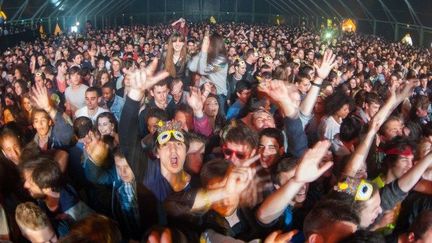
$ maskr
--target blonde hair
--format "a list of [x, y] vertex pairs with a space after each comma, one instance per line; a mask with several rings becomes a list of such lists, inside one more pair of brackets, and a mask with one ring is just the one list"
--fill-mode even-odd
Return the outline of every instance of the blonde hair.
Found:
[[17, 223], [20, 227], [24, 227], [33, 230], [40, 230], [45, 228], [49, 226], [50, 224], [47, 215], [42, 210], [42, 209], [32, 202], [26, 202], [18, 205], [15, 211], [15, 218]]

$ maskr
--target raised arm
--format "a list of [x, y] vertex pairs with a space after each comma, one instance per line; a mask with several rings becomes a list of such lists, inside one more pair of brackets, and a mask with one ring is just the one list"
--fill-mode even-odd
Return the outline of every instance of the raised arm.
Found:
[[132, 164], [138, 158], [133, 158], [136, 151], [130, 151], [131, 149], [140, 148], [140, 144], [138, 134], [138, 115], [141, 101], [144, 97], [145, 90], [149, 88], [159, 81], [167, 77], [168, 77], [168, 72], [164, 71], [154, 76], [154, 74], [157, 64], [157, 59], [154, 59], [153, 61], [146, 70], [137, 70], [129, 71], [125, 74], [130, 76], [130, 90], [128, 94], [123, 108], [119, 126], [119, 137], [121, 149], [127, 156], [128, 162]]
[[183, 18], [179, 18], [179, 19], [171, 23], [171, 27], [172, 25], [173, 27], [182, 21], [183, 21]]
[[196, 87], [190, 87], [190, 91], [188, 96], [187, 97], [187, 101], [189, 105], [193, 110], [194, 116], [194, 131], [203, 135], [207, 137], [211, 135], [212, 131], [211, 125], [210, 125], [208, 117], [204, 114], [203, 109], [203, 104], [204, 102], [201, 93], [200, 89]]
[[53, 139], [56, 146], [60, 147], [65, 145], [69, 145], [73, 136], [73, 128], [71, 124], [65, 119], [64, 114], [58, 112], [56, 108], [51, 104], [47, 89], [45, 86], [41, 86], [37, 86], [32, 88], [32, 94], [31, 98], [34, 103], [38, 107], [46, 111], [49, 115], [54, 124], [51, 135]]
[[385, 121], [391, 114], [391, 113], [406, 97], [410, 95], [410, 90], [412, 91], [412, 83], [407, 83], [398, 94], [394, 89], [391, 90], [391, 94], [384, 105], [377, 113], [373, 118], [370, 124], [368, 132], [365, 137], [360, 144], [355, 150], [348, 162], [344, 170], [343, 174], [346, 176], [355, 177], [356, 173], [362, 166], [364, 164], [373, 141], [376, 133], [377, 133], [381, 126]]
[[320, 66], [315, 65], [316, 75], [311, 88], [303, 101], [300, 106], [300, 110], [304, 116], [310, 116], [320, 91], [323, 80], [328, 76], [330, 72], [337, 64], [335, 61], [335, 56], [331, 50], [327, 50], [324, 55], [323, 60]]
[[330, 146], [330, 141], [320, 141], [315, 144], [313, 148], [309, 149], [304, 155], [297, 166], [295, 176], [284, 185], [265, 199], [264, 201], [257, 211], [257, 219], [262, 223], [269, 224], [281, 216], [286, 208], [304, 184], [312, 182], [319, 178], [319, 177], [333, 165], [333, 162], [328, 162], [320, 167], [319, 164], [324, 156], [325, 156]]
[[400, 189], [404, 192], [409, 192], [415, 185], [421, 177], [426, 170], [427, 169], [431, 166], [432, 162], [432, 153], [427, 154], [422, 160], [417, 163], [406, 173], [400, 178], [398, 180], [398, 185]]
[[198, 71], [201, 75], [205, 75], [207, 74], [206, 69], [208, 64], [207, 62], [208, 52], [210, 44], [210, 39], [208, 35], [206, 34], [203, 39], [201, 48], [201, 52], [197, 55], [199, 55], [198, 67]]

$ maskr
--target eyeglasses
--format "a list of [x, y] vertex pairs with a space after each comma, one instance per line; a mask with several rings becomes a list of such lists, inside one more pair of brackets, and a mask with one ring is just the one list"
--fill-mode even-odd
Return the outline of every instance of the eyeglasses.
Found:
[[226, 147], [223, 147], [222, 150], [223, 154], [228, 157], [231, 157], [235, 155], [238, 159], [242, 160], [246, 158], [246, 154], [230, 149]]

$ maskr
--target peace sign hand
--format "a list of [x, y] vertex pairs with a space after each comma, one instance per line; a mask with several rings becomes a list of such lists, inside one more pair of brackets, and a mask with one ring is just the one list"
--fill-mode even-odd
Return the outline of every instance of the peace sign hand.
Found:
[[145, 90], [149, 89], [161, 80], [167, 78], [170, 74], [165, 70], [155, 75], [155, 73], [157, 66], [158, 60], [156, 57], [149, 66], [145, 70], [135, 69], [131, 71], [127, 71], [126, 74], [130, 80], [130, 87], [131, 89], [128, 95], [132, 100], [139, 101], [144, 97]]

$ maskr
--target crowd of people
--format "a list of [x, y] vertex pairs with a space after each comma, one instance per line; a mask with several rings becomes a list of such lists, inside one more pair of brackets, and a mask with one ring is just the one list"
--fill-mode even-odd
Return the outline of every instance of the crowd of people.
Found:
[[220, 24], [192, 23], [179, 19], [170, 25], [134, 26], [90, 31], [82, 35], [74, 33], [48, 37], [10, 48], [0, 56], [1, 129], [0, 134], [0, 240], [15, 242], [261, 242], [426, 242], [432, 232], [432, 125], [431, 121], [432, 67], [430, 50], [385, 41], [377, 37], [351, 33], [322, 40], [320, 30], [305, 27], [249, 25], [237, 23]]

